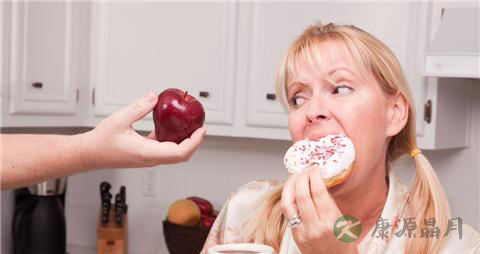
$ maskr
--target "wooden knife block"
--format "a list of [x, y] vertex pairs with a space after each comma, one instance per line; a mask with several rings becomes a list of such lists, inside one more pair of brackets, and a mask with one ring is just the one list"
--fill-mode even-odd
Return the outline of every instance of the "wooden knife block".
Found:
[[100, 211], [98, 220], [97, 229], [97, 254], [128, 254], [127, 241], [128, 243], [128, 218], [126, 213], [122, 215], [122, 219], [123, 223], [121, 227], [118, 227], [115, 222], [115, 210], [112, 204], [109, 215], [109, 223], [106, 225], [102, 225], [101, 218], [101, 211]]

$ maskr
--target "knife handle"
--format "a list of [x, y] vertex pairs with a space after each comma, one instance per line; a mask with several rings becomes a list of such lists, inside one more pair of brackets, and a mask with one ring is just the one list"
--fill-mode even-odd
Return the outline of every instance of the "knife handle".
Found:
[[110, 203], [111, 195], [109, 191], [111, 189], [111, 185], [108, 182], [104, 181], [100, 184], [101, 205], [101, 222], [105, 227], [108, 223], [109, 217], [109, 211], [111, 206]]
[[126, 213], [127, 211], [128, 205], [127, 207], [126, 200], [126, 188], [125, 186], [121, 186], [120, 191], [121, 196], [122, 200], [122, 207], [123, 213]]
[[121, 227], [122, 225], [122, 204], [122, 197], [121, 192], [120, 192], [115, 195], [115, 203], [114, 207], [115, 217], [115, 222], [117, 227]]
[[101, 194], [107, 192], [111, 189], [111, 185], [108, 182], [104, 181], [100, 184], [100, 188]]
[[102, 214], [101, 216], [102, 224], [106, 226], [108, 224], [109, 218], [109, 214], [110, 206], [106, 204], [105, 203], [102, 207]]
[[117, 227], [122, 227], [122, 220], [123, 212], [121, 208], [119, 207], [115, 209], [115, 222]]

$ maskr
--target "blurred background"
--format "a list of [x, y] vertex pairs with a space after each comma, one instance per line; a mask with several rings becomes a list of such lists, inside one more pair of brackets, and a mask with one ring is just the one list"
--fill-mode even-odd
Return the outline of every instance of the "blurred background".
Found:
[[[151, 90], [159, 92], [170, 87], [181, 88], [200, 99], [205, 108], [207, 135], [203, 144], [188, 163], [137, 170], [104, 170], [69, 177], [63, 199], [69, 253], [95, 253], [97, 245], [97, 223], [100, 206], [99, 184], [108, 180], [115, 194], [123, 184], [127, 189], [128, 217], [128, 254], [169, 253], [164, 238], [162, 223], [172, 202], [193, 195], [207, 199], [219, 210], [230, 194], [248, 181], [259, 179], [286, 179], [286, 172], [282, 162], [284, 153], [290, 145], [286, 114], [274, 94], [276, 70], [283, 53], [294, 39], [310, 24], [317, 21], [352, 24], [369, 32], [387, 44], [396, 54], [406, 75], [415, 101], [418, 144], [433, 165], [447, 193], [454, 216], [480, 230], [480, 192], [479, 187], [480, 155], [479, 2], [410, 2], [340, 3], [326, 2], [288, 3], [228, 1], [206, 2], [79, 2], [1, 1], [0, 6], [0, 81], [1, 133], [44, 133], [75, 134], [87, 131], [107, 116]], [[1, 191], [1, 253], [12, 253], [12, 224], [18, 191]], [[414, 174], [411, 158], [402, 158], [394, 164], [394, 171], [407, 185]], [[153, 130], [153, 122], [150, 116], [133, 126], [144, 134]]]

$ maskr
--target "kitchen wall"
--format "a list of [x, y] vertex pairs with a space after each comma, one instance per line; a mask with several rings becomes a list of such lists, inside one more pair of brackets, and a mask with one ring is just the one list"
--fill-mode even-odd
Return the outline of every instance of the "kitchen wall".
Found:
[[[161, 166], [151, 169], [105, 170], [77, 175], [69, 178], [66, 209], [68, 228], [68, 241], [70, 245], [90, 246], [93, 254], [96, 243], [96, 225], [99, 208], [99, 183], [105, 180], [111, 182], [115, 194], [121, 185], [127, 186], [127, 202], [129, 206], [129, 245], [130, 253], [143, 254], [168, 254], [163, 238], [162, 222], [165, 218], [168, 207], [172, 202], [190, 195], [197, 195], [211, 200], [217, 209], [221, 207], [229, 194], [248, 181], [265, 178], [274, 179], [284, 179], [285, 173], [282, 163], [283, 154], [290, 144], [285, 141], [217, 137], [207, 136], [202, 146], [189, 162], [177, 165]], [[424, 151], [436, 170], [445, 188], [455, 217], [460, 216], [464, 221], [478, 230], [480, 226], [480, 191], [478, 185], [480, 178], [480, 83], [477, 79], [472, 96], [472, 105], [470, 129], [470, 147], [465, 149], [433, 151]], [[8, 253], [10, 228], [13, 200], [10, 192], [2, 192], [2, 253]], [[408, 184], [413, 174], [410, 158], [403, 158], [394, 165], [394, 172]], [[156, 188], [155, 196], [147, 197], [142, 195], [147, 170], [154, 172]]]

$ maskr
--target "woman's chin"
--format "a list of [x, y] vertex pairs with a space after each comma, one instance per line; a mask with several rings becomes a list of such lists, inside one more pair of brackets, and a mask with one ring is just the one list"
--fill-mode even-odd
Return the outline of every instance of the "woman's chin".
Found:
[[351, 176], [346, 179], [341, 183], [331, 187], [328, 190], [332, 197], [336, 197], [344, 195], [351, 193], [354, 189], [354, 184], [353, 173]]

